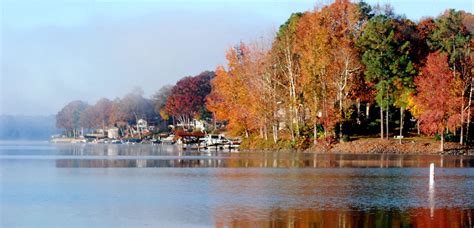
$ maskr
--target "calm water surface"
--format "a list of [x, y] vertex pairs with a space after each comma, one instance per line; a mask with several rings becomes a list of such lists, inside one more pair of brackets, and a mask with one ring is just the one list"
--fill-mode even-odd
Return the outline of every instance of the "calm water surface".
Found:
[[[184, 151], [172, 146], [134, 145], [57, 145], [33, 142], [0, 142], [0, 227], [197, 227], [201, 226], [238, 227], [256, 226], [261, 227], [371, 227], [404, 226], [427, 227], [474, 227], [474, 157], [466, 156], [335, 155], [271, 152], [208, 152]], [[435, 185], [428, 185], [429, 163], [437, 164]]]

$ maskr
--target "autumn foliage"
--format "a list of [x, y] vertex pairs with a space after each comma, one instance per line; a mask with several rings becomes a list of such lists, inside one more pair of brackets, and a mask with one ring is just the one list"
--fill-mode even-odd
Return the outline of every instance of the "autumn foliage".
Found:
[[337, 141], [348, 141], [351, 135], [378, 136], [384, 139], [395, 136], [400, 139], [418, 134], [419, 130], [428, 135], [440, 134], [443, 143], [445, 134], [455, 135], [461, 145], [473, 138], [470, 126], [473, 95], [472, 61], [474, 41], [472, 37], [472, 14], [452, 9], [435, 18], [425, 18], [417, 23], [395, 14], [391, 7], [371, 6], [363, 2], [354, 3], [348, 0], [337, 0], [332, 3], [307, 12], [293, 13], [271, 38], [248, 42], [241, 42], [226, 51], [226, 64], [217, 66], [214, 72], [206, 71], [196, 76], [185, 77], [172, 86], [164, 86], [150, 99], [143, 97], [143, 92], [133, 92], [112, 101], [104, 99], [91, 106], [84, 102], [76, 101], [65, 106], [57, 115], [58, 127], [76, 132], [79, 127], [95, 128], [123, 124], [134, 124], [140, 118], [182, 124], [189, 127], [192, 120], [197, 119], [213, 122], [213, 128], [205, 129], [210, 132], [224, 132], [230, 135], [259, 140], [264, 147], [275, 145], [297, 148], [306, 148], [312, 145], [328, 145]]
[[174, 117], [179, 121], [188, 126], [194, 117], [195, 118], [199, 119], [205, 110], [205, 99], [211, 90], [210, 81], [214, 76], [213, 72], [206, 71], [194, 77], [190, 76], [184, 78], [178, 81], [174, 87], [172, 88], [165, 105], [164, 110], [167, 114]]
[[[262, 141], [272, 137], [275, 144], [282, 140], [287, 140], [295, 147], [305, 147], [323, 141], [327, 142], [334, 138], [342, 140], [357, 128], [366, 134], [374, 131], [374, 125], [380, 126], [381, 138], [388, 138], [397, 127], [396, 135], [401, 138], [415, 126], [421, 126], [423, 132], [429, 134], [460, 131], [462, 143], [463, 127], [468, 129], [470, 117], [471, 77], [466, 70], [472, 69], [471, 54], [468, 50], [471, 37], [461, 19], [469, 18], [451, 10], [438, 18], [422, 20], [419, 24], [394, 14], [390, 7], [372, 7], [364, 3], [353, 3], [347, 0], [338, 0], [331, 4], [305, 13], [294, 13], [279, 29], [271, 43], [256, 42], [248, 44], [241, 43], [227, 52], [227, 66], [217, 66], [216, 77], [211, 83], [213, 89], [205, 102], [218, 121], [225, 122], [229, 133], [245, 137], [258, 136]], [[380, 118], [376, 120], [371, 107], [380, 108]], [[455, 53], [448, 45], [454, 45]], [[434, 79], [438, 83], [430, 84]]]
[[[447, 55], [439, 53], [432, 53], [428, 56], [426, 65], [422, 70], [422, 74], [415, 79], [418, 92], [415, 100], [417, 104], [422, 111], [418, 118], [421, 122], [421, 130], [428, 134], [436, 134], [444, 135], [445, 129], [454, 129], [459, 126], [461, 122], [459, 110], [461, 109], [462, 98], [460, 90], [462, 83], [458, 75], [453, 76], [452, 72], [449, 68]], [[443, 150], [443, 144], [440, 149]]]
[[269, 106], [270, 98], [268, 92], [271, 88], [270, 72], [264, 61], [266, 57], [264, 52], [258, 49], [256, 44], [251, 46], [241, 43], [240, 45], [230, 49], [227, 53], [226, 57], [228, 61], [227, 71], [222, 65], [216, 68], [216, 76], [212, 83], [212, 92], [207, 98], [207, 106], [209, 110], [215, 114], [215, 118], [221, 121], [225, 120], [228, 121], [228, 128], [232, 134], [237, 135], [244, 134], [248, 136], [250, 131], [261, 130], [269, 124], [269, 118], [272, 114]]

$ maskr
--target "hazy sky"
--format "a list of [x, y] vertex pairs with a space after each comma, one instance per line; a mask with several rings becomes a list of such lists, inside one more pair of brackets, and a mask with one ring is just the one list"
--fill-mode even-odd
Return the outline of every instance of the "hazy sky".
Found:
[[[45, 115], [54, 114], [70, 101], [80, 99], [92, 104], [101, 97], [112, 99], [123, 96], [137, 86], [143, 87], [146, 96], [150, 96], [162, 86], [166, 84], [173, 84], [182, 77], [189, 75], [195, 75], [205, 70], [214, 70], [216, 65], [225, 63], [225, 51], [238, 42], [267, 37], [294, 12], [312, 9], [318, 1], [310, 0], [269, 0], [253, 1], [207, 0], [203, 1], [167, 0], [42, 0], [0, 0], [1, 41], [0, 50], [1, 69], [0, 74], [0, 114], [27, 115]], [[366, 1], [370, 3], [389, 3], [394, 6], [396, 13], [405, 14], [409, 19], [417, 20], [423, 16], [437, 16], [448, 8], [462, 9], [473, 13], [473, 2], [469, 0], [416, 0], [386, 1]]]

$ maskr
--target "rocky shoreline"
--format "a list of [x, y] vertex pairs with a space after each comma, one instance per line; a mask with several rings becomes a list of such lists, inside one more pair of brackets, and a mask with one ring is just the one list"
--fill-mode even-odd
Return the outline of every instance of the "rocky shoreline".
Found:
[[372, 140], [355, 140], [357, 141], [339, 143], [327, 146], [314, 146], [308, 150], [313, 152], [338, 153], [363, 154], [415, 154], [438, 155], [474, 155], [474, 148], [470, 148], [467, 146], [460, 145], [457, 143], [445, 143], [445, 151], [441, 152], [439, 150], [439, 142], [426, 142], [406, 141], [400, 144], [398, 140], [371, 139]]
[[364, 139], [360, 140], [356, 140], [348, 142], [344, 142], [329, 144], [322, 142], [303, 151], [290, 149], [263, 148], [248, 149], [244, 149], [241, 151], [272, 151], [291, 152], [295, 151], [309, 153], [320, 153], [325, 154], [329, 153], [338, 154], [393, 154], [416, 155], [474, 155], [474, 148], [467, 146], [458, 144], [460, 143], [449, 142], [445, 143], [445, 150], [442, 152], [439, 151], [440, 142], [428, 141], [404, 140], [401, 145], [398, 140], [374, 139]]

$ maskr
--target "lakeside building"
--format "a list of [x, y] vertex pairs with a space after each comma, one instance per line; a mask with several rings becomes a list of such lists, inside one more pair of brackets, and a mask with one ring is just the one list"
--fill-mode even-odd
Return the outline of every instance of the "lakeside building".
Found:
[[110, 127], [112, 128], [107, 129], [107, 137], [110, 139], [115, 139], [119, 138], [119, 128], [115, 127]]
[[[208, 125], [206, 121], [202, 120], [192, 119], [194, 120], [191, 120], [190, 124], [189, 124], [192, 128], [197, 130], [204, 131], [204, 130], [207, 124]], [[176, 126], [184, 128], [189, 126], [188, 125], [184, 123], [180, 122], [176, 124]]]

